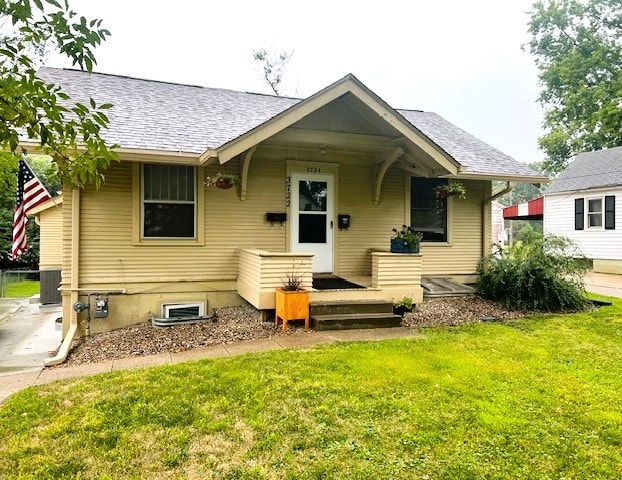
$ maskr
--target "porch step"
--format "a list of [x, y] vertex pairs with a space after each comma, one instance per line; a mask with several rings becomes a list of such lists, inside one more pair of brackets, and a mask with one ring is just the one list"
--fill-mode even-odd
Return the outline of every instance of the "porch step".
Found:
[[401, 325], [401, 317], [392, 313], [392, 303], [385, 300], [351, 300], [345, 301], [313, 302], [310, 306], [311, 323], [316, 330], [332, 330], [377, 328], [396, 327]]
[[369, 313], [392, 313], [392, 303], [384, 300], [338, 300], [336, 301], [312, 302], [310, 306], [310, 313], [312, 317], [316, 315], [329, 315], [346, 314]]
[[401, 316], [390, 313], [355, 313], [353, 314], [344, 314], [316, 315], [312, 316], [313, 328], [318, 331], [325, 330], [363, 329], [372, 328], [400, 327], [402, 319]]

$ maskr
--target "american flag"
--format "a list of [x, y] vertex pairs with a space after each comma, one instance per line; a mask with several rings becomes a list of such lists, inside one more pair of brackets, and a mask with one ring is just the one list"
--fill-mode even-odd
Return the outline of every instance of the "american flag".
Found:
[[15, 259], [24, 253], [27, 249], [26, 227], [28, 222], [28, 211], [52, 197], [33, 172], [23, 156], [19, 161], [19, 166], [13, 227], [12, 259]]

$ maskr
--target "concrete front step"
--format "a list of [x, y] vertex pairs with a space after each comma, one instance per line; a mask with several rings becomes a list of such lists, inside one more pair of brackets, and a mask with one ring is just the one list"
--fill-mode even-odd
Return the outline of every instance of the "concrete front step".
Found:
[[367, 313], [381, 313], [383, 314], [392, 313], [392, 303], [385, 300], [344, 300], [340, 301], [311, 302], [310, 309], [311, 318], [317, 315], [333, 315]]
[[329, 330], [361, 329], [374, 328], [397, 327], [401, 325], [401, 316], [390, 313], [355, 313], [345, 314], [332, 314], [312, 315], [311, 319], [313, 327], [316, 331]]

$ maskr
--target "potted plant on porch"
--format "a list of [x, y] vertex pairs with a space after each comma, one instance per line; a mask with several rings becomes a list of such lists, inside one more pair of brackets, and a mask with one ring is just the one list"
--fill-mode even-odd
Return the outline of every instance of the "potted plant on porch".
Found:
[[415, 231], [412, 227], [405, 225], [399, 230], [395, 228], [392, 229], [393, 234], [393, 238], [391, 238], [391, 253], [419, 253], [420, 249], [420, 243], [423, 237], [423, 234]]
[[282, 331], [287, 332], [287, 321], [297, 319], [304, 319], [305, 323], [305, 329], [309, 329], [309, 291], [303, 288], [303, 277], [294, 270], [287, 273], [282, 286], [276, 288], [275, 309], [276, 307], [275, 318], [275, 323], [278, 324], [279, 318], [282, 319], [283, 324]]
[[403, 316], [407, 312], [412, 312], [413, 304], [413, 299], [405, 295], [403, 298], [397, 301], [393, 301], [393, 313], [397, 315]]
[[215, 187], [221, 189], [227, 189], [232, 188], [234, 184], [240, 183], [240, 179], [239, 175], [231, 174], [224, 174], [219, 172], [214, 175], [204, 177], [206, 178], [204, 183], [206, 187]]

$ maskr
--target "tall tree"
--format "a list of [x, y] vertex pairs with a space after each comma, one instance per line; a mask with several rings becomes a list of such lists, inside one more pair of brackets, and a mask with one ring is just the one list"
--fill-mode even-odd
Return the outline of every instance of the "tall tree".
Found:
[[93, 50], [111, 34], [101, 26], [102, 20], [89, 20], [76, 14], [68, 5], [68, 0], [62, 2], [54, 0], [0, 0], [0, 21], [3, 27], [0, 43], [0, 138], [0, 148], [16, 153], [25, 150], [23, 141], [26, 135], [35, 140], [42, 152], [50, 155], [58, 168], [59, 175], [65, 184], [72, 188], [94, 182], [98, 187], [104, 180], [104, 171], [112, 161], [119, 158], [100, 136], [101, 130], [107, 127], [108, 119], [104, 111], [112, 106], [108, 104], [97, 105], [91, 98], [89, 105], [70, 102], [67, 94], [57, 85], [46, 83], [35, 76], [41, 56], [47, 49], [56, 50], [71, 59], [73, 64], [84, 70], [90, 71], [96, 62]]
[[287, 66], [294, 52], [290, 52], [284, 51], [277, 54], [270, 52], [263, 48], [253, 52], [253, 58], [257, 61], [261, 63], [263, 72], [263, 80], [273, 91], [276, 95], [280, 95], [280, 86]]
[[545, 110], [544, 124], [546, 132], [539, 140], [539, 145], [547, 157], [543, 165], [546, 173], [557, 173], [565, 167], [569, 158], [581, 152], [622, 145], [622, 3], [618, 0], [542, 0], [534, 3], [530, 14], [529, 31], [533, 37], [528, 46], [538, 68], [541, 91], [539, 99]]

